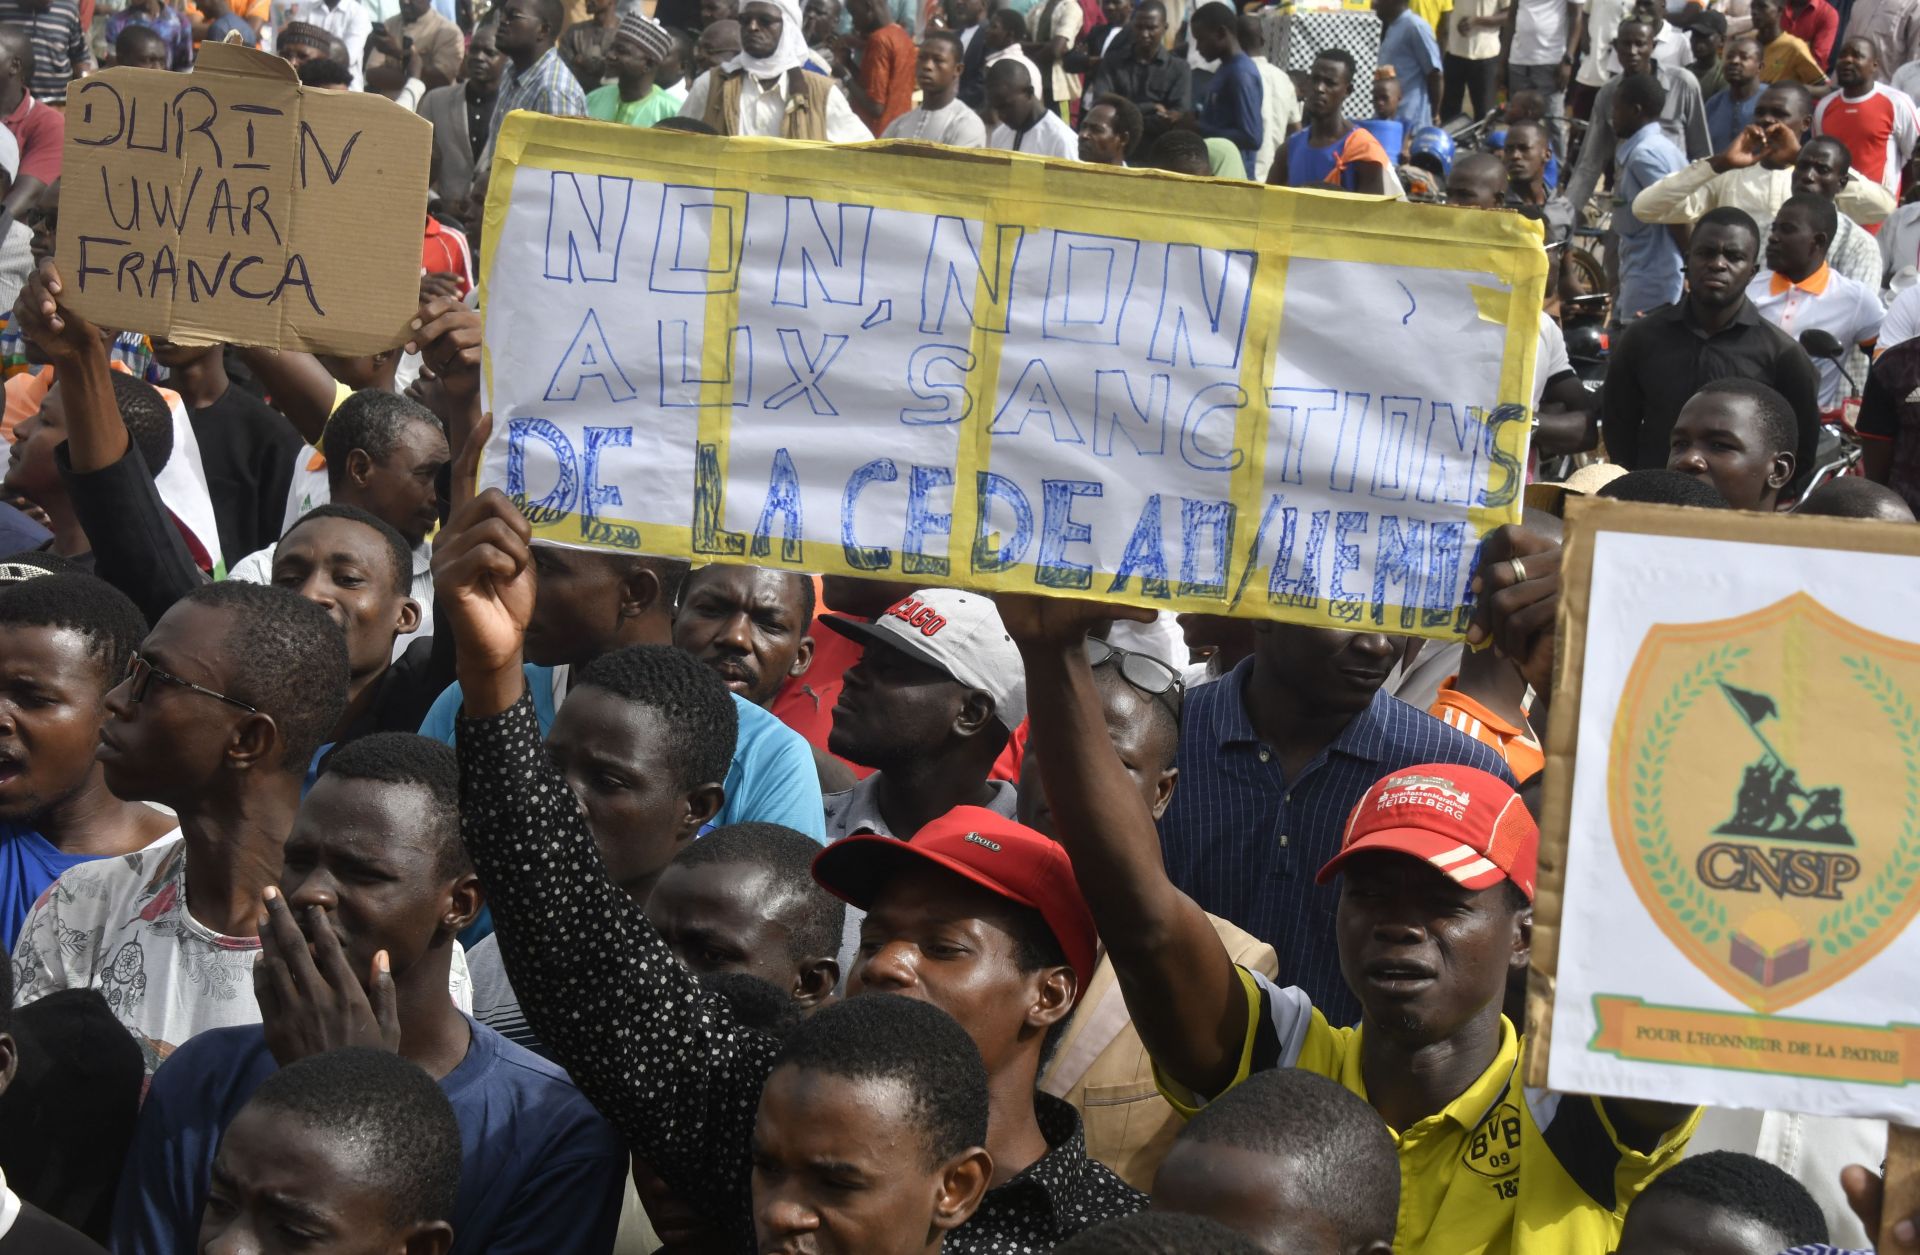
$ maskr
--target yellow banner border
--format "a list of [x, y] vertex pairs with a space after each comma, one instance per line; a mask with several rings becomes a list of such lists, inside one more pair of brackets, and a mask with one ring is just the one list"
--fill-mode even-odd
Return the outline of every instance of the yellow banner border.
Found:
[[[1484, 319], [1509, 327], [1500, 375], [1499, 403], [1530, 408], [1538, 336], [1520, 331], [1536, 322], [1547, 266], [1540, 225], [1512, 213], [1483, 213], [1143, 170], [1094, 168], [994, 150], [964, 150], [900, 141], [837, 145], [748, 137], [721, 138], [514, 112], [499, 130], [484, 219], [485, 238], [499, 238], [519, 166], [707, 187], [746, 185], [754, 194], [793, 195], [848, 203], [848, 188], [859, 188], [858, 203], [920, 214], [936, 209], [987, 224], [1074, 230], [1066, 213], [1083, 213], [1089, 200], [1104, 205], [1099, 232], [1149, 242], [1255, 249], [1263, 259], [1251, 296], [1240, 383], [1250, 397], [1264, 394], [1277, 346], [1287, 266], [1293, 258], [1489, 273], [1505, 286], [1474, 291]], [[971, 562], [979, 527], [976, 492], [964, 490], [992, 462], [989, 425], [977, 421], [957, 452], [947, 574], [937, 581], [996, 591], [1087, 597], [1169, 611], [1218, 613], [1454, 639], [1464, 627], [1461, 614], [1429, 626], [1424, 606], [1379, 605], [1355, 622], [1333, 617], [1325, 600], [1317, 610], [1276, 605], [1263, 596], [1241, 597], [1251, 583], [1263, 507], [1264, 443], [1247, 439], [1258, 420], [1258, 408], [1248, 404], [1237, 417], [1236, 437], [1248, 455], [1230, 476], [1227, 498], [1236, 510], [1222, 596], [1179, 592], [1173, 580], [1165, 597], [1143, 594], [1136, 579], [1121, 593], [1094, 587], [1083, 592], [1039, 586], [1031, 562], [978, 573]], [[899, 578], [898, 564], [882, 572], [853, 568], [839, 545], [804, 541], [794, 556], [777, 545], [752, 563], [814, 573]], [[738, 554], [695, 550], [692, 527], [607, 517], [600, 521], [645, 535], [647, 552], [704, 562], [747, 561]], [[697, 440], [718, 453], [720, 484], [725, 484], [730, 385], [704, 386]], [[737, 290], [708, 301], [703, 377], [717, 379], [739, 297]], [[1000, 337], [975, 327], [975, 405], [997, 393]], [[1486, 531], [1520, 519], [1518, 483], [1506, 505], [1468, 508], [1468, 553]], [[1495, 448], [1524, 467], [1529, 425], [1505, 421], [1494, 428]], [[575, 515], [535, 526], [539, 541], [584, 549]], [[1406, 214], [1435, 215], [1431, 235], [1409, 235]], [[494, 257], [486, 249], [480, 279], [480, 307], [486, 311]], [[495, 396], [492, 354], [483, 342], [483, 395]], [[1196, 207], [1188, 183], [1209, 184], [1206, 206]], [[956, 178], [955, 162], [979, 165], [979, 179]], [[1488, 479], [1505, 473], [1490, 459]]]

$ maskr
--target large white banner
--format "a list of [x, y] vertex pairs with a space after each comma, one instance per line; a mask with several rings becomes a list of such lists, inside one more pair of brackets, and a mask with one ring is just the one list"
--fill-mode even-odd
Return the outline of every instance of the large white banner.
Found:
[[487, 215], [487, 383], [496, 432], [481, 477], [518, 501], [543, 541], [737, 562], [1443, 635], [1456, 634], [1477, 538], [1517, 514], [1527, 431], [1528, 402], [1545, 264], [1536, 227], [1520, 218], [1046, 162], [1006, 154], [715, 139], [516, 114], [503, 129]]

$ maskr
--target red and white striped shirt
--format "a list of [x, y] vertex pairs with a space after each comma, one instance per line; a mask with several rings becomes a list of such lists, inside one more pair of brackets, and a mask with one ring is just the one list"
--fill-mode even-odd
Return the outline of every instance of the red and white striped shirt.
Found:
[[1840, 141], [1849, 150], [1854, 168], [1866, 179], [1880, 183], [1898, 198], [1901, 171], [1920, 137], [1920, 111], [1905, 93], [1881, 83], [1874, 83], [1865, 95], [1854, 99], [1838, 91], [1822, 99], [1814, 112], [1814, 130], [1817, 135], [1830, 136]]

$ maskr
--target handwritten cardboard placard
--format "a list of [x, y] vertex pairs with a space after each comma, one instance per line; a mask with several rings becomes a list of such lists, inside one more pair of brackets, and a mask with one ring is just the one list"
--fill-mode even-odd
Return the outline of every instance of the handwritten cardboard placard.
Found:
[[381, 96], [303, 89], [287, 61], [259, 51], [208, 41], [190, 75], [131, 68], [112, 68], [77, 83], [68, 103], [58, 261], [70, 306], [99, 325], [159, 335], [183, 343], [234, 343], [353, 355], [377, 352], [403, 343], [417, 306], [432, 124]]
[[1636, 506], [1585, 499], [1569, 503], [1559, 628], [1562, 651], [1552, 707], [1529, 1017], [1535, 1024], [1529, 1081], [1570, 1092], [1920, 1122], [1920, 1020], [1911, 995], [1920, 947], [1920, 615], [1920, 534], [1909, 525]]
[[829, 147], [760, 139], [727, 140], [516, 114], [502, 131], [487, 213], [486, 374], [495, 432], [480, 477], [519, 501], [542, 541], [997, 590], [1018, 590], [1442, 636], [1455, 635], [1478, 536], [1517, 515], [1545, 266], [1538, 227], [1519, 218], [913, 145]]

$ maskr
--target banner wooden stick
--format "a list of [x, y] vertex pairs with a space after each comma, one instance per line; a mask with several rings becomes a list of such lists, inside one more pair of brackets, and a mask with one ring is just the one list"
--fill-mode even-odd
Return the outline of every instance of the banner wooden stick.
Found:
[[1880, 1230], [1877, 1236], [1878, 1250], [1888, 1254], [1915, 1248], [1895, 1242], [1894, 1227], [1902, 1220], [1920, 1215], [1920, 1129], [1890, 1123], [1884, 1173], [1884, 1186]]

